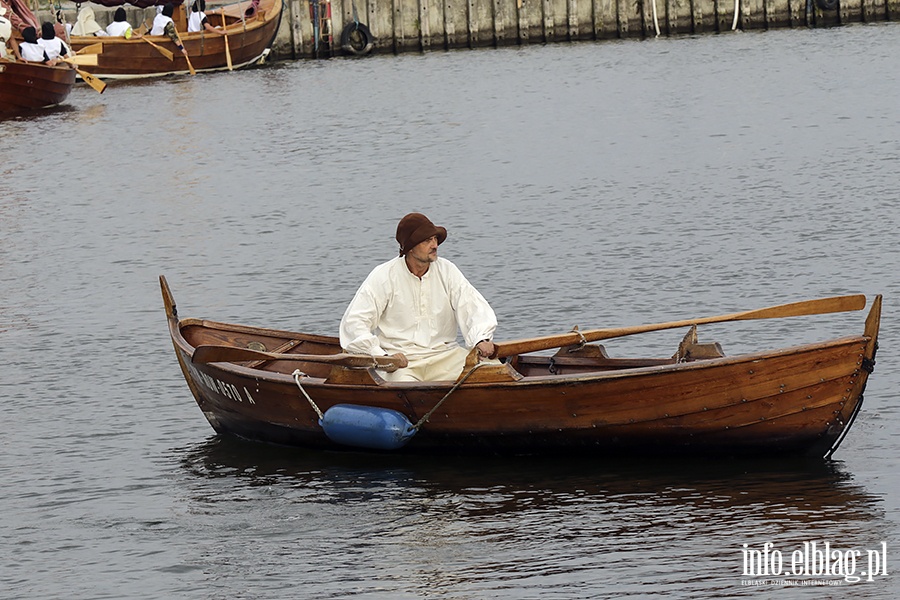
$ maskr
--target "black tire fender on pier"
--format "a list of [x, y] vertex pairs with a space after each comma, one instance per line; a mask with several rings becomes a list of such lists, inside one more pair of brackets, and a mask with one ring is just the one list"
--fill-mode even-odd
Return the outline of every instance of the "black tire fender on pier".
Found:
[[374, 46], [374, 39], [369, 29], [365, 24], [354, 21], [346, 25], [341, 34], [341, 47], [344, 51], [354, 55], [362, 56], [370, 53]]
[[829, 11], [836, 10], [838, 7], [839, 0], [815, 0], [816, 4], [820, 10]]

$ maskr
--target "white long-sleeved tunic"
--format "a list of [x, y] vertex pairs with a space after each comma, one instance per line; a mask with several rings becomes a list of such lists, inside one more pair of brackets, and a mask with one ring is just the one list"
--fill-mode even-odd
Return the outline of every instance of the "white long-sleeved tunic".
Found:
[[153, 21], [151, 30], [150, 31], [150, 35], [162, 35], [167, 32], [165, 30], [168, 24], [172, 23], [174, 29], [174, 22], [171, 18], [164, 15], [160, 13], [155, 16]]
[[203, 22], [207, 17], [205, 13], [201, 11], [197, 12], [191, 12], [188, 21], [187, 32], [199, 32], [204, 29]]
[[46, 59], [49, 60], [43, 47], [37, 43], [19, 42], [20, 53], [23, 59], [23, 60], [31, 62], [42, 62]]
[[50, 60], [56, 59], [62, 55], [68, 54], [68, 49], [62, 41], [58, 38], [54, 38], [50, 40], [39, 38], [37, 44], [43, 48]]
[[106, 31], [109, 36], [116, 37], [123, 37], [130, 38], [132, 34], [132, 29], [130, 25], [127, 21], [113, 21], [107, 26]]
[[495, 313], [486, 300], [465, 277], [454, 263], [438, 257], [421, 279], [410, 272], [403, 257], [398, 257], [376, 267], [365, 280], [346, 309], [340, 324], [340, 344], [347, 352], [377, 356], [401, 352], [412, 360], [423, 358], [458, 347], [457, 336], [460, 331], [467, 346], [472, 347], [482, 340], [492, 339], [497, 323]]

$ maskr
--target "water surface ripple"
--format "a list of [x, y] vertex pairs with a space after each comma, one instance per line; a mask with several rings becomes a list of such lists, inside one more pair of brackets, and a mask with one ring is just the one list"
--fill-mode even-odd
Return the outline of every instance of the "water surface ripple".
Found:
[[[0, 458], [0, 598], [486, 598], [757, 597], [761, 596], [893, 598], [895, 562], [888, 558], [888, 576], [838, 587], [746, 586], [742, 550], [771, 543], [786, 554], [812, 541], [844, 550], [900, 548], [896, 326], [900, 144], [897, 24], [802, 30], [287, 63], [263, 69], [111, 85], [103, 96], [79, 86], [64, 107], [1, 122], [0, 241], [0, 391], [5, 415]], [[440, 253], [456, 262], [497, 309], [501, 339], [714, 315], [838, 293], [885, 294], [881, 347], [862, 413], [833, 462], [586, 458], [468, 459], [301, 452], [216, 437], [189, 395], [167, 337], [157, 277], [166, 274], [182, 315], [334, 335], [343, 309], [369, 269], [396, 254], [393, 232], [400, 215], [421, 210], [451, 232]], [[720, 342], [729, 354], [861, 332], [863, 315], [853, 314], [701, 327], [701, 340]], [[614, 356], [671, 355], [683, 332], [669, 331], [607, 343]]]

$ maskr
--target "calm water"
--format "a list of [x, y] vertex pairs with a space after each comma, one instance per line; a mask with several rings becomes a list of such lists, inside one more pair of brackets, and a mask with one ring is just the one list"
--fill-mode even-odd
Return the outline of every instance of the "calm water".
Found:
[[[66, 106], [37, 116], [0, 122], [0, 398], [4, 412], [0, 462], [0, 596], [6, 598], [438, 598], [767, 597], [894, 597], [900, 547], [900, 488], [897, 325], [900, 140], [898, 24], [808, 30], [292, 63], [251, 71], [111, 85], [101, 97], [86, 85], [74, 90]], [[457, 263], [497, 309], [501, 339], [713, 315], [835, 294], [885, 294], [880, 354], [861, 415], [832, 463], [788, 461], [561, 459], [426, 459], [300, 452], [217, 438], [195, 405], [178, 369], [167, 334], [157, 278], [167, 275], [183, 315], [334, 334], [343, 308], [370, 267], [394, 255], [393, 231], [400, 215], [423, 210], [451, 233], [441, 253]], [[806, 543], [863, 553], [855, 572], [866, 570], [866, 551], [887, 551], [887, 574], [842, 587], [745, 585], [743, 548], [761, 551], [767, 541], [787, 559]], [[700, 340], [719, 341], [729, 354], [862, 331], [863, 313], [702, 327]], [[606, 344], [614, 355], [671, 355], [683, 331], [670, 331]]]

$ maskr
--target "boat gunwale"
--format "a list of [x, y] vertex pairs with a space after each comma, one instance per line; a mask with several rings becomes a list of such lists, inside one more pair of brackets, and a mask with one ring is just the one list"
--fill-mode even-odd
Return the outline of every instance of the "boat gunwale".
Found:
[[[754, 362], [853, 344], [867, 344], [870, 340], [869, 336], [860, 334], [828, 339], [823, 341], [743, 354], [678, 363], [624, 368], [586, 373], [553, 374], [528, 376], [512, 381], [476, 381], [462, 384], [466, 388], [515, 388], [531, 386], [543, 386], [563, 383], [571, 385], [584, 384], [644, 375], [648, 376], [669, 373], [680, 373]], [[194, 318], [177, 319], [177, 331], [182, 351], [190, 358], [195, 348], [186, 340], [181, 332], [181, 326], [199, 326], [221, 331], [266, 335], [317, 342], [337, 343], [337, 338], [326, 336], [240, 325]], [[303, 385], [339, 389], [376, 389], [423, 390], [447, 389], [453, 387], [456, 382], [451, 380], [431, 382], [382, 382], [370, 384], [328, 383], [324, 377], [308, 377]], [[237, 376], [275, 383], [293, 382], [293, 374], [250, 367], [231, 362], [213, 363], [214, 369], [232, 373]], [[520, 356], [540, 356], [532, 354], [524, 354]]]

